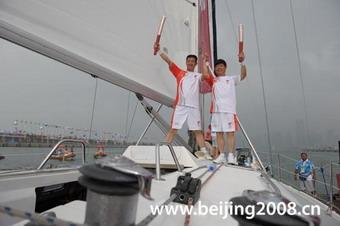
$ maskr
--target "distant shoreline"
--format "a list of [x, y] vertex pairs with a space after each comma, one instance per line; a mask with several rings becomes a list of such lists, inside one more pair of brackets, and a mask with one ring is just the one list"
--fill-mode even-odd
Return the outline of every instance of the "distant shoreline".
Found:
[[[100, 145], [105, 147], [103, 148], [124, 148], [136, 144], [137, 141], [133, 141], [127, 142], [123, 140], [109, 140], [83, 139], [76, 137], [69, 136], [53, 137], [43, 135], [33, 134], [8, 133], [7, 133], [0, 133], [0, 147], [21, 147], [50, 148], [54, 147], [60, 140], [65, 139], [70, 139], [82, 141], [85, 141], [87, 147], [95, 148]], [[147, 144], [146, 142], [140, 144], [145, 145], [155, 145], [149, 142]], [[73, 145], [76, 146], [78, 145]]]
[[[0, 143], [0, 148], [3, 147], [10, 147], [17, 148], [15, 147], [22, 148], [22, 147], [29, 148], [52, 148], [57, 144], [55, 143], [49, 143], [51, 144], [45, 143], [22, 143], [10, 144], [2, 143], [1, 145]], [[125, 148], [132, 144], [113, 144], [115, 145], [110, 144], [108, 145], [104, 145], [104, 148]], [[95, 144], [86, 144], [86, 146], [91, 148], [95, 148], [99, 145]]]

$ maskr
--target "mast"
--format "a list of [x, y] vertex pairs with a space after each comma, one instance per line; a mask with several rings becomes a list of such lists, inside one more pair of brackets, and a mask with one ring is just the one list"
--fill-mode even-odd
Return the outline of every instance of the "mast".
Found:
[[213, 63], [218, 59], [217, 44], [217, 37], [216, 20], [216, 7], [215, 0], [212, 0], [212, 23], [213, 39]]

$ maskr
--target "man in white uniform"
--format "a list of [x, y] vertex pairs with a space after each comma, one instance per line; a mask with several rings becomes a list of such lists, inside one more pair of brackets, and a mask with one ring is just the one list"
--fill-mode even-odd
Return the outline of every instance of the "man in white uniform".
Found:
[[[236, 164], [235, 155], [235, 131], [237, 127], [236, 114], [236, 94], [235, 87], [241, 80], [245, 79], [246, 75], [246, 66], [242, 63], [244, 59], [244, 55], [243, 53], [240, 54], [241, 70], [240, 75], [230, 76], [226, 76], [227, 65], [225, 61], [221, 59], [216, 61], [214, 70], [216, 78], [212, 75], [207, 79], [208, 83], [212, 86], [212, 100], [211, 104], [212, 122], [211, 120], [212, 132], [217, 132], [217, 143], [220, 154], [213, 162], [219, 163], [223, 163], [227, 161], [231, 164]], [[225, 142], [224, 137], [224, 133], [227, 136], [228, 158], [224, 149]]]
[[[174, 104], [174, 110], [171, 117], [171, 128], [166, 137], [166, 141], [171, 144], [176, 134], [178, 129], [181, 129], [186, 120], [190, 131], [191, 130], [194, 131], [197, 143], [200, 147], [200, 151], [198, 152], [197, 156], [203, 159], [212, 159], [205, 147], [204, 138], [203, 134], [201, 130], [201, 117], [199, 107], [199, 87], [200, 81], [205, 79], [209, 77], [209, 73], [203, 74], [203, 75], [194, 71], [197, 64], [197, 57], [194, 55], [188, 55], [186, 58], [186, 65], [187, 69], [186, 71], [181, 69], [168, 57], [166, 53], [162, 52], [161, 51], [160, 56], [169, 66], [169, 69], [176, 78], [177, 86], [177, 91], [176, 98]], [[154, 49], [158, 52], [160, 48], [159, 44], [155, 44]]]

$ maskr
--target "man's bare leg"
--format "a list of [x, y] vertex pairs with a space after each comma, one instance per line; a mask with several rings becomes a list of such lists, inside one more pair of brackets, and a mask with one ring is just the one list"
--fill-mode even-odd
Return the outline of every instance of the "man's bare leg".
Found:
[[216, 159], [219, 155], [220, 153], [217, 147], [213, 147], [213, 158]]
[[198, 158], [202, 159], [206, 159], [211, 160], [212, 158], [208, 151], [207, 150], [205, 146], [204, 136], [202, 131], [198, 130], [195, 130], [194, 133], [195, 133], [196, 141], [199, 147], [200, 147], [200, 151], [195, 152], [195, 154]]
[[214, 162], [219, 164], [221, 163], [225, 163], [226, 161], [226, 152], [224, 150], [224, 133], [222, 132], [217, 132], [216, 134], [216, 138], [218, 149], [219, 151], [220, 149], [220, 153], [219, 155], [214, 161]]
[[227, 143], [228, 151], [229, 153], [233, 153], [234, 155], [235, 151], [235, 132], [227, 132]]
[[198, 130], [195, 130], [194, 133], [195, 133], [196, 141], [198, 145], [200, 148], [204, 148], [205, 146], [204, 137], [202, 131]]
[[217, 132], [216, 135], [217, 146], [219, 151], [221, 152], [219, 153], [223, 153], [224, 151], [224, 143], [225, 145], [224, 140], [224, 133], [222, 132]]
[[229, 154], [228, 155], [228, 163], [235, 164], [236, 164], [235, 155], [235, 132], [227, 132], [227, 145]]
[[166, 142], [170, 144], [171, 144], [177, 132], [177, 129], [173, 129], [171, 128], [168, 132], [168, 134], [166, 136]]

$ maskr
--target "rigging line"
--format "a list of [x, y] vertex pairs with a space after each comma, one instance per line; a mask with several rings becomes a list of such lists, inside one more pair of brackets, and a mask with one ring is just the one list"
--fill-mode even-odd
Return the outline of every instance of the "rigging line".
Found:
[[198, 167], [186, 172], [187, 173], [192, 173], [198, 170], [204, 169], [208, 167], [205, 165]]
[[229, 5], [228, 0], [224, 1], [226, 2], [226, 5], [229, 18], [232, 28], [233, 34], [234, 32], [235, 41], [238, 45], [238, 39], [237, 34], [235, 29], [233, 20], [231, 12]]
[[[135, 225], [138, 226], [146, 226], [160, 214], [161, 213], [157, 212], [155, 213], [157, 214], [151, 213], [145, 217], [142, 221]], [[159, 206], [159, 207], [168, 205], [171, 202], [177, 197], [177, 194], [175, 193], [171, 195], [170, 198], [169, 198], [164, 202], [160, 205]]]
[[272, 149], [270, 133], [269, 125], [268, 114], [266, 99], [264, 84], [263, 74], [261, 57], [259, 44], [258, 33], [256, 22], [255, 10], [254, 5], [254, 0], [252, 0], [251, 3], [253, 18], [255, 33], [257, 49], [257, 51], [259, 66], [260, 75], [262, 88], [262, 93], [264, 106], [266, 125], [267, 136], [269, 148], [270, 163], [272, 166], [273, 161], [272, 160]]
[[202, 189], [204, 185], [205, 186], [207, 183], [215, 174], [224, 164], [219, 164], [219, 166], [209, 175], [201, 185], [201, 187]]
[[128, 140], [129, 136], [131, 130], [135, 115], [138, 104], [138, 100], [137, 99], [136, 103], [133, 115], [131, 121], [127, 136], [126, 140]]
[[297, 54], [298, 61], [299, 75], [301, 87], [302, 94], [303, 100], [304, 110], [304, 114], [306, 123], [305, 130], [307, 141], [308, 145], [310, 141], [309, 132], [308, 120], [306, 104], [305, 89], [303, 80], [302, 69], [301, 60], [300, 51], [298, 43], [296, 28], [295, 18], [294, 13], [292, 0], [290, 0], [290, 8], [293, 26], [294, 33], [295, 43]]
[[186, 2], [190, 4], [194, 7], [196, 7], [196, 3], [189, 0], [185, 0]]
[[[148, 215], [141, 221], [137, 224], [135, 225], [140, 226], [144, 226], [149, 225], [149, 223], [157, 217], [157, 216], [161, 214], [159, 212], [155, 213], [157, 214], [151, 213]], [[211, 173], [205, 180], [201, 185], [201, 190], [205, 184], [206, 186], [206, 184], [216, 173], [224, 164], [219, 164], [219, 166], [213, 171]], [[178, 194], [174, 193], [165, 201], [160, 205], [158, 206], [165, 206], [169, 204], [171, 202], [176, 198]], [[202, 177], [209, 171], [205, 171], [202, 175], [201, 173], [201, 177]], [[203, 166], [205, 167], [199, 167], [196, 169], [199, 169], [207, 167], [208, 166]], [[190, 171], [192, 172], [196, 171], [194, 170]]]
[[130, 97], [131, 93], [132, 92], [128, 91], [128, 98], [127, 107], [127, 111], [125, 125], [125, 140], [127, 139], [128, 127], [128, 120], [130, 108]]
[[91, 118], [90, 127], [89, 136], [88, 140], [90, 141], [92, 133], [93, 120], [94, 116], [95, 107], [96, 99], [97, 92], [98, 82], [97, 76], [93, 75], [91, 75], [95, 80], [96, 81], [95, 84], [95, 89], [92, 108]]

